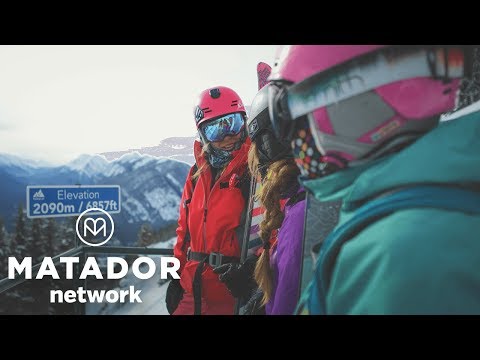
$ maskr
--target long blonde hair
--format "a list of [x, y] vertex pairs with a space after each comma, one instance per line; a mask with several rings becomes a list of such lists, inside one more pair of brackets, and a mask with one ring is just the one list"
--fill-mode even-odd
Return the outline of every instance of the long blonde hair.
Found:
[[[266, 304], [271, 298], [273, 291], [273, 277], [270, 265], [270, 256], [269, 251], [272, 232], [280, 228], [284, 219], [284, 212], [281, 211], [280, 202], [281, 196], [286, 193], [296, 180], [300, 172], [293, 159], [289, 158], [275, 161], [269, 165], [267, 174], [262, 183], [262, 189], [260, 195], [260, 202], [265, 208], [264, 218], [260, 224], [260, 236], [264, 244], [264, 250], [257, 262], [254, 274], [255, 280], [264, 294], [261, 304]], [[250, 171], [254, 177], [258, 178], [260, 161], [256, 144], [253, 141], [248, 154], [248, 164]]]

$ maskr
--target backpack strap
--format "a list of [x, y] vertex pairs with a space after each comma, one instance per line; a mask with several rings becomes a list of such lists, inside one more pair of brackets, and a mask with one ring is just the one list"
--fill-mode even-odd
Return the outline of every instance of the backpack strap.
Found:
[[243, 196], [246, 201], [248, 201], [252, 195], [251, 189], [252, 181], [253, 183], [252, 177], [249, 172], [250, 171], [245, 171], [240, 180], [240, 188]]
[[296, 311], [297, 313], [326, 314], [326, 296], [330, 283], [335, 261], [343, 245], [371, 224], [397, 211], [412, 208], [435, 208], [463, 212], [469, 214], [480, 214], [480, 192], [462, 188], [432, 185], [434, 186], [415, 186], [398, 190], [377, 198], [369, 202], [357, 209], [355, 215], [345, 223], [334, 230], [323, 243], [315, 271], [315, 276], [303, 294]]
[[[193, 294], [194, 300], [194, 315], [201, 315], [201, 275], [204, 269], [205, 263], [208, 259], [206, 256], [204, 259], [199, 262], [195, 271], [194, 278], [192, 285]], [[185, 252], [186, 243], [190, 244], [191, 239], [190, 234], [188, 227], [188, 204], [192, 201], [193, 194], [198, 178], [192, 178], [192, 196], [184, 202], [184, 206], [186, 209], [186, 218], [187, 230], [182, 248]], [[192, 174], [194, 174], [198, 171], [198, 167], [196, 163], [192, 167]], [[188, 253], [187, 256], [188, 259]]]
[[[245, 197], [247, 204], [245, 208], [246, 214], [246, 218], [244, 222], [245, 225], [243, 231], [241, 248], [240, 261], [242, 263], [247, 259], [250, 242], [250, 233], [253, 215], [253, 210], [255, 202], [255, 191], [257, 187], [257, 179], [248, 172], [248, 182], [244, 182], [242, 188], [242, 194], [245, 194], [244, 188], [248, 183], [248, 197]], [[245, 302], [249, 299], [241, 298], [235, 300], [234, 315], [240, 314], [240, 309], [247, 303]]]
[[[192, 199], [194, 189], [198, 178], [196, 179], [192, 178], [192, 196], [188, 199], [184, 200], [183, 207], [185, 208], [186, 216], [186, 231], [183, 244], [182, 245], [182, 250], [183, 252], [187, 251], [187, 247], [190, 243], [191, 238], [190, 233], [188, 228], [189, 208], [188, 206]], [[196, 163], [192, 166], [193, 169], [192, 174], [196, 173], [198, 169], [198, 167]]]

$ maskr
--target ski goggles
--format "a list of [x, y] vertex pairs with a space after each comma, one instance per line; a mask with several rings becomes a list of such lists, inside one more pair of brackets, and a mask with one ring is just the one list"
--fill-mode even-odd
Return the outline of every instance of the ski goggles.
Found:
[[419, 77], [427, 77], [447, 81], [464, 76], [464, 59], [470, 58], [465, 53], [471, 50], [457, 46], [429, 46], [419, 47], [391, 46], [393, 47], [381, 49], [315, 74], [295, 84], [287, 81], [273, 80], [269, 88], [269, 111], [273, 129], [278, 139], [291, 140], [294, 134], [295, 126], [294, 121], [316, 110], [391, 83], [403, 80]]
[[223, 140], [227, 136], [233, 136], [237, 135], [241, 132], [245, 125], [245, 121], [242, 113], [232, 113], [213, 120], [206, 123], [202, 128], [202, 132], [206, 139], [210, 142], [218, 142]]

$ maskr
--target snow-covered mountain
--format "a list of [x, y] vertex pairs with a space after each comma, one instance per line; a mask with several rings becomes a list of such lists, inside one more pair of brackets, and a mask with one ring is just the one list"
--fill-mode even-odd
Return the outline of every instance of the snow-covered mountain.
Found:
[[95, 155], [83, 154], [78, 157], [72, 161], [66, 164], [66, 167], [70, 169], [88, 174], [99, 174], [103, 173], [108, 169], [110, 165], [108, 161], [105, 157], [100, 155]]
[[196, 136], [190, 137], [172, 137], [162, 140], [158, 145], [150, 147], [144, 147], [137, 149], [131, 149], [118, 151], [106, 152], [98, 155], [104, 156], [108, 160], [115, 160], [127, 154], [134, 153], [159, 157], [163, 157], [185, 162], [191, 165], [194, 163], [193, 148], [193, 144]]
[[15, 155], [4, 153], [0, 153], [0, 165], [4, 166], [8, 165], [17, 166], [22, 166], [22, 167], [26, 166], [35, 168], [38, 167], [46, 166], [50, 166], [51, 164], [45, 161], [39, 160], [28, 159], [20, 157]]
[[27, 176], [40, 167], [51, 165], [46, 162], [37, 160], [25, 159], [15, 155], [3, 153], [0, 153], [0, 168], [14, 175]]
[[117, 228], [130, 241], [125, 242], [122, 238], [122, 242], [129, 244], [136, 239], [140, 225], [146, 223], [157, 229], [169, 223], [177, 221], [181, 196], [186, 177], [190, 168], [186, 163], [164, 158], [158, 158], [148, 155], [144, 155], [134, 152], [123, 156], [111, 163], [104, 176], [97, 179], [97, 184], [111, 184], [120, 185], [122, 196], [122, 212], [113, 216]]
[[5, 156], [0, 154], [0, 211], [0, 215], [4, 220], [7, 230], [13, 231], [15, 226], [15, 218], [19, 204], [25, 204], [26, 185], [119, 185], [121, 189], [121, 213], [112, 215], [115, 222], [115, 235], [125, 245], [134, 245], [137, 240], [137, 235], [141, 225], [145, 223], [150, 225], [153, 229], [159, 229], [177, 219], [183, 186], [190, 167], [184, 162], [132, 152], [120, 157], [113, 161], [107, 161], [104, 156], [85, 154], [62, 166], [34, 166], [27, 160]]

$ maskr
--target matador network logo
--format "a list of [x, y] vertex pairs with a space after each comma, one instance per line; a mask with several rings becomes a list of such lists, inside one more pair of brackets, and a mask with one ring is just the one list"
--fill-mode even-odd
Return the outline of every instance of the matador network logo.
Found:
[[[106, 256], [106, 268], [101, 269], [95, 256], [90, 256], [81, 261], [79, 257], [60, 257], [56, 265], [65, 270], [64, 279], [74, 279], [74, 274], [81, 280], [90, 278], [114, 280], [119, 280], [123, 278], [130, 272], [136, 277], [141, 280], [151, 279], [157, 272], [156, 265], [160, 264], [160, 279], [167, 279], [169, 273], [172, 279], [180, 279], [177, 272], [181, 265], [177, 258], [169, 256], [162, 256], [157, 263], [150, 257], [140, 256], [133, 261], [130, 268], [125, 258], [118, 256]], [[132, 284], [128, 289], [92, 290], [79, 287], [75, 290], [50, 290], [50, 303], [71, 303], [75, 302], [86, 303], [114, 303], [119, 302], [142, 303], [140, 296], [141, 290], [136, 290]], [[89, 208], [81, 213], [76, 222], [76, 233], [80, 241], [89, 247], [96, 247], [104, 245], [113, 238], [115, 226], [112, 216], [102, 208]], [[8, 278], [13, 280], [17, 276], [23, 275], [27, 280], [34, 279], [40, 280], [49, 276], [55, 280], [59, 280], [60, 276], [52, 257], [44, 257], [37, 272], [33, 274], [32, 257], [26, 257], [20, 261], [14, 257], [8, 257]], [[112, 253], [115, 253], [115, 248], [111, 248]], [[88, 253], [88, 249], [83, 250]]]
[[[98, 208], [90, 208], [81, 213], [76, 222], [76, 232], [79, 239], [88, 246], [100, 246], [105, 244], [112, 238], [115, 228], [113, 219], [109, 213], [102, 209]], [[94, 217], [89, 215], [93, 215], [99, 212], [107, 217]]]

